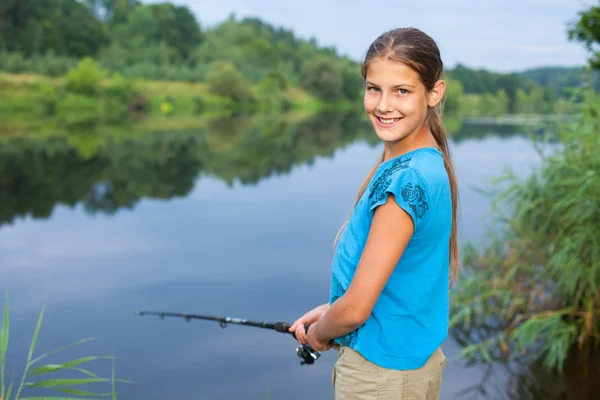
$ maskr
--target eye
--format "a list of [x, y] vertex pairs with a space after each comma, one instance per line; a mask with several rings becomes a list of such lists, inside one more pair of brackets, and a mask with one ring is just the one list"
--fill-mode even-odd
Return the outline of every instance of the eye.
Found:
[[367, 91], [376, 92], [377, 92], [380, 90], [376, 87], [372, 86], [368, 86], [367, 89]]
[[399, 94], [404, 95], [408, 94], [409, 92], [408, 90], [404, 89], [398, 89]]

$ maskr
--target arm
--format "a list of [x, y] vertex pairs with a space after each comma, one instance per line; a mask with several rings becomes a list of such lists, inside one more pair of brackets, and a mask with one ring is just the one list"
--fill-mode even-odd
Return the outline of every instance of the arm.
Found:
[[310, 327], [308, 335], [308, 340], [312, 347], [321, 348], [335, 338], [348, 333], [362, 325], [369, 317], [377, 300], [403, 253], [414, 231], [413, 218], [396, 203], [394, 195], [390, 194], [385, 203], [375, 209], [371, 227], [364, 250], [351, 283], [345, 294], [332, 304], [322, 318]]

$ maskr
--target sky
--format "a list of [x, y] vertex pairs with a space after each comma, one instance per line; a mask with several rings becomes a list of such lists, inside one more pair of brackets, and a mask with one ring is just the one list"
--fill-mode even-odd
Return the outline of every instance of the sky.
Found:
[[[579, 66], [585, 64], [588, 56], [583, 44], [568, 41], [567, 24], [577, 19], [577, 12], [599, 2], [596, 0], [394, 0], [380, 0], [372, 2], [353, 0], [227, 0], [168, 0], [172, 3], [187, 6], [194, 12], [203, 30], [220, 23], [234, 13], [237, 20], [246, 17], [258, 17], [267, 23], [292, 30], [298, 37], [306, 38], [315, 37], [319, 46], [334, 46], [339, 53], [360, 61], [369, 45], [378, 35], [389, 29], [406, 26], [419, 28], [434, 38], [439, 45], [445, 65], [452, 68], [457, 62], [473, 68], [483, 68], [499, 72], [519, 71], [540, 66]], [[144, 3], [157, 3], [166, 0], [143, 0]]]

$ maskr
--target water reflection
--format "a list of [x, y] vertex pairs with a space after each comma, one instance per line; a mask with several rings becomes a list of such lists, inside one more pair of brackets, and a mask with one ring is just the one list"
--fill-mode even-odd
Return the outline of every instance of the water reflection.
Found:
[[484, 370], [483, 377], [480, 381], [463, 389], [455, 397], [462, 400], [473, 399], [498, 400], [596, 400], [600, 391], [600, 353], [583, 355], [573, 352], [565, 363], [563, 373], [548, 371], [538, 362], [527, 362], [523, 361], [510, 363], [498, 360], [491, 364], [481, 362], [470, 365], [478, 366]]
[[[71, 133], [63, 138], [16, 139], [0, 141], [0, 223], [12, 223], [15, 217], [28, 215], [44, 219], [48, 218], [57, 204], [72, 206], [81, 202], [87, 212], [111, 214], [122, 208], [132, 209], [142, 198], [169, 199], [187, 195], [200, 174], [214, 176], [230, 184], [237, 181], [246, 185], [255, 184], [266, 177], [288, 173], [298, 165], [311, 164], [316, 157], [331, 157], [335, 151], [359, 140], [376, 145], [377, 140], [363, 116], [355, 113], [342, 114], [333, 112], [321, 114], [296, 122], [283, 119], [242, 116], [209, 118], [206, 128], [191, 131], [155, 132], [137, 136], [99, 134], [93, 131]], [[448, 116], [452, 140], [456, 143], [469, 139], [494, 135], [506, 138], [523, 135], [517, 128], [497, 125], [463, 124], [453, 116]]]
[[254, 184], [274, 174], [289, 173], [294, 166], [311, 162], [318, 156], [331, 157], [336, 149], [360, 139], [373, 139], [366, 122], [351, 114], [344, 115], [324, 114], [295, 123], [282, 120], [245, 116], [210, 118], [205, 129], [190, 131], [148, 133], [142, 136], [101, 136], [93, 132], [75, 132], [64, 138], [18, 139], [0, 142], [0, 171], [2, 178], [0, 189], [0, 223], [10, 223], [18, 216], [30, 215], [36, 218], [48, 218], [56, 204], [72, 206], [81, 201], [88, 212], [111, 214], [121, 208], [133, 208], [141, 198], [169, 199], [189, 194], [199, 174], [215, 176], [229, 184], [238, 181], [244, 184]]

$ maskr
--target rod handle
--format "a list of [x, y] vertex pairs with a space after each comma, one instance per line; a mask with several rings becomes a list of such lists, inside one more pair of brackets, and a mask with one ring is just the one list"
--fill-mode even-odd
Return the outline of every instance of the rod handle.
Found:
[[[294, 332], [290, 332], [289, 329], [291, 326], [291, 324], [286, 322], [277, 322], [273, 325], [275, 325], [275, 329], [277, 332], [293, 334], [291, 335], [297, 340], [296, 336]], [[305, 332], [307, 332], [310, 325], [310, 324], [304, 324]]]

